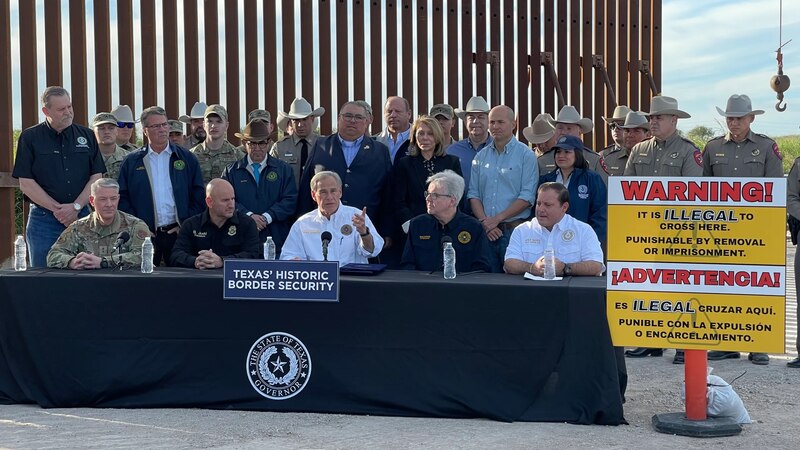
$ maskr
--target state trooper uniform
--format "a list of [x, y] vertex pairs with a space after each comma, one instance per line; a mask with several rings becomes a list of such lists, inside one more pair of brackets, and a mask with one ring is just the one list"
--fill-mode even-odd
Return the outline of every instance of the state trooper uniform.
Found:
[[601, 157], [605, 164], [605, 168], [609, 175], [614, 176], [619, 176], [623, 175], [629, 156], [628, 152], [624, 148], [614, 145], [608, 147], [601, 152]]
[[629, 157], [624, 173], [625, 176], [680, 176], [699, 177], [703, 175], [703, 161], [700, 151], [691, 140], [681, 137], [676, 131], [669, 137], [663, 141], [653, 137], [634, 146]]
[[703, 153], [703, 175], [718, 177], [783, 177], [782, 156], [776, 142], [767, 136], [750, 131], [742, 142], [735, 142], [730, 133], [713, 139], [707, 143]]

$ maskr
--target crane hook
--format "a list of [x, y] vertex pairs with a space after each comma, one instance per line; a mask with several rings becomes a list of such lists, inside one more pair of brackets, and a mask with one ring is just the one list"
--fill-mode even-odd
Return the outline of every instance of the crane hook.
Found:
[[778, 93], [777, 98], [778, 100], [775, 106], [776, 110], [780, 112], [784, 112], [786, 110], [787, 106], [784, 101], [784, 98], [783, 93]]

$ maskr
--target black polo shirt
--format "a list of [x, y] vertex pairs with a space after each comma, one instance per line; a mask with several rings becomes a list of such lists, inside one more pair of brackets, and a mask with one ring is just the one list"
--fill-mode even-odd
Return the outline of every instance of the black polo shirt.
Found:
[[211, 250], [216, 254], [224, 259], [232, 258], [245, 259], [258, 259], [263, 254], [259, 239], [259, 234], [255, 222], [245, 214], [237, 211], [221, 227], [217, 227], [211, 220], [208, 211], [206, 209], [203, 213], [193, 216], [182, 222], [178, 236], [172, 250], [170, 263], [172, 266], [193, 268], [197, 256], [200, 250]]
[[106, 169], [94, 134], [91, 129], [74, 124], [59, 133], [52, 129], [47, 120], [23, 131], [19, 137], [15, 164], [12, 175], [15, 178], [27, 178], [35, 180], [50, 197], [60, 204], [74, 203], [87, 184], [92, 175], [105, 173]]
[[429, 214], [420, 215], [411, 220], [406, 243], [401, 262], [401, 268], [408, 270], [442, 270], [443, 258], [441, 238], [446, 235], [451, 238], [456, 254], [456, 268], [458, 273], [481, 270], [487, 272], [491, 272], [489, 242], [482, 225], [478, 220], [457, 210], [456, 214], [450, 222], [442, 226], [435, 217]]

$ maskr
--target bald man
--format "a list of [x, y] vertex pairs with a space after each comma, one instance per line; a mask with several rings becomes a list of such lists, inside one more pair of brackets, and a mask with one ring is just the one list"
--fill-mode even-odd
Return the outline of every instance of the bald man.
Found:
[[224, 259], [234, 258], [243, 259], [256, 259], [261, 257], [261, 251], [258, 231], [255, 223], [245, 213], [237, 212], [233, 186], [225, 179], [215, 178], [207, 184], [205, 201], [208, 208], [203, 212], [191, 217], [182, 223], [178, 237], [172, 251], [170, 262], [172, 266], [196, 268], [200, 270], [222, 268]]
[[472, 163], [468, 198], [474, 215], [481, 223], [489, 239], [492, 252], [491, 260], [493, 272], [502, 272], [503, 263], [510, 236], [515, 227], [527, 220], [531, 213], [531, 207], [535, 200], [539, 177], [539, 172], [537, 160], [533, 152], [514, 137], [515, 119], [514, 110], [501, 104], [491, 109], [488, 115], [489, 131], [492, 137], [492, 143], [478, 152]]

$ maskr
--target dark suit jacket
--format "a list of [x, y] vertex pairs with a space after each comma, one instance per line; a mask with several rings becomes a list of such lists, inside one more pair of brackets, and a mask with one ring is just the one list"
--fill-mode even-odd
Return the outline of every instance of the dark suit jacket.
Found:
[[300, 180], [297, 214], [301, 215], [316, 208], [311, 196], [310, 181], [314, 174], [316, 168], [335, 172], [341, 177], [343, 184], [343, 192], [341, 200], [343, 204], [360, 209], [367, 206], [367, 211], [382, 236], [387, 236], [391, 225], [392, 211], [390, 186], [391, 170], [391, 162], [388, 147], [365, 134], [358, 153], [348, 169], [337, 133], [317, 140], [314, 145]]
[[[427, 212], [424, 194], [427, 188], [426, 180], [429, 176], [428, 172], [423, 165], [423, 159], [422, 155], [412, 156], [401, 156], [398, 151], [398, 158], [395, 163], [393, 171], [395, 218], [395, 231], [400, 230], [401, 225], [412, 218]], [[453, 155], [444, 155], [434, 160], [434, 171], [438, 173], [448, 169], [462, 176], [459, 158]]]
[[[148, 174], [144, 164], [144, 158], [147, 154], [149, 148], [143, 147], [127, 155], [122, 164], [118, 180], [120, 187], [119, 209], [143, 220], [147, 223], [151, 231], [155, 232], [155, 225], [154, 197]], [[169, 172], [179, 221], [183, 221], [194, 215], [199, 214], [205, 210], [205, 192], [200, 169], [197, 158], [188, 150], [170, 143], [171, 152]], [[157, 191], [156, 195], [163, 195]]]

